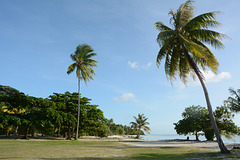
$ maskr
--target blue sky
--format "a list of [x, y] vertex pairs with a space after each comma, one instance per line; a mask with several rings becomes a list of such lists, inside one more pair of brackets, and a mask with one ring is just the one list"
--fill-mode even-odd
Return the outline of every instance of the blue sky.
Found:
[[[70, 54], [74, 52], [78, 44], [88, 43], [97, 53], [96, 59], [98, 63], [97, 74], [94, 81], [90, 81], [86, 86], [82, 81], [81, 88], [82, 95], [92, 99], [92, 103], [98, 105], [108, 119], [113, 118], [115, 123], [128, 125], [138, 113], [143, 113], [148, 117], [153, 134], [175, 133], [173, 123], [181, 119], [181, 114], [186, 106], [197, 105], [206, 106], [202, 89], [198, 81], [189, 80], [187, 88], [178, 80], [174, 81], [172, 85], [166, 78], [162, 64], [158, 70], [156, 66], [156, 58], [159, 48], [156, 39], [158, 32], [154, 27], [154, 22], [161, 21], [170, 27], [168, 13], [170, 9], [176, 10], [185, 0], [109, 0], [15, 0], [0, 0], [0, 55], [1, 59], [0, 68], [0, 84], [13, 87], [31, 96], [46, 98], [54, 92], [62, 93], [66, 91], [77, 92], [77, 79], [75, 73], [67, 75], [66, 70], [71, 63]], [[211, 11], [221, 11], [217, 19], [223, 24], [216, 30], [227, 35], [232, 39], [224, 39], [225, 50], [212, 50], [220, 64], [218, 75], [214, 75], [210, 72], [205, 74], [206, 82], [213, 108], [222, 105], [224, 100], [228, 98], [229, 94], [228, 90], [230, 86], [235, 89], [239, 88], [240, 69], [239, 38], [239, 28], [240, 22], [236, 19], [240, 14], [240, 1], [236, 0], [199, 0], [194, 3], [196, 15]], [[234, 119], [240, 126], [240, 115]]]

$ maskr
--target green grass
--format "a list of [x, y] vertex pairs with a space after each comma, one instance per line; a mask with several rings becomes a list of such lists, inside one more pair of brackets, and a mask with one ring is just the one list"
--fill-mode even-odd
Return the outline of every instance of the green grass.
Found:
[[219, 150], [196, 148], [188, 148], [154, 147], [155, 148], [147, 147], [135, 147], [127, 145], [122, 142], [104, 141], [39, 141], [17, 140], [5, 140], [1, 139], [0, 142], [0, 160], [4, 159], [9, 160], [26, 160], [30, 159], [37, 160], [114, 160], [112, 159], [121, 160], [165, 160], [188, 159], [193, 159], [198, 160], [207, 159], [211, 160], [220, 159], [240, 159], [240, 151], [234, 151], [234, 153], [226, 155], [219, 153]]

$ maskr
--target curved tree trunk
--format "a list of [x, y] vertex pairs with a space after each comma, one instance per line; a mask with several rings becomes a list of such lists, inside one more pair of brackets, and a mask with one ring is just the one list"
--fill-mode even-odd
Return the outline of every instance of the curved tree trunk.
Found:
[[221, 153], [230, 153], [230, 152], [225, 146], [221, 138], [216, 122], [212, 109], [212, 108], [209, 97], [207, 89], [204, 82], [200, 71], [193, 60], [192, 59], [186, 50], [184, 48], [184, 53], [187, 58], [189, 63], [194, 70], [198, 78], [199, 79], [203, 89], [206, 101], [209, 114], [214, 131], [216, 136], [219, 147], [221, 151]]
[[209, 114], [213, 128], [216, 136], [219, 147], [221, 151], [221, 153], [230, 153], [230, 152], [225, 146], [221, 138], [216, 122], [212, 109], [209, 97], [208, 92], [204, 83], [202, 79], [200, 77], [199, 79], [200, 81], [203, 89], [204, 91], [206, 101], [208, 109]]
[[78, 111], [77, 124], [76, 135], [75, 139], [78, 140], [78, 137], [79, 125], [80, 111], [80, 78], [78, 78]]

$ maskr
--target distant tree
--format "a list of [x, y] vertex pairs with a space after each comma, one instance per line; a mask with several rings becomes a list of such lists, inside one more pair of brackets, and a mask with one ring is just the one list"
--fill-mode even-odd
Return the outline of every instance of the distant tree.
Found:
[[76, 49], [75, 53], [70, 55], [71, 59], [75, 62], [68, 67], [68, 69], [67, 73], [69, 74], [73, 72], [76, 68], [76, 74], [78, 78], [78, 110], [77, 123], [76, 138], [77, 141], [78, 137], [79, 125], [80, 107], [80, 81], [83, 80], [84, 80], [85, 83], [90, 80], [94, 80], [93, 75], [95, 75], [96, 74], [92, 67], [96, 67], [98, 62], [92, 59], [95, 55], [96, 57], [96, 53], [93, 53], [93, 49], [89, 45], [85, 44], [81, 45], [78, 45]]
[[[196, 136], [196, 140], [200, 140], [198, 138], [199, 132], [203, 132], [204, 133], [207, 140], [213, 140], [214, 136], [214, 131], [212, 128], [211, 123], [207, 109], [203, 107], [199, 106], [192, 106], [185, 108], [185, 110], [182, 114], [183, 119], [178, 121], [177, 123], [174, 123], [176, 132], [181, 135], [182, 134], [186, 135], [191, 133], [195, 135]], [[214, 112], [214, 116], [215, 114], [217, 124], [219, 127], [220, 134], [229, 137], [230, 139], [232, 134], [238, 134], [238, 128], [232, 120], [232, 116], [233, 116], [226, 106], [220, 106], [222, 107], [217, 107], [215, 111]]]
[[199, 79], [203, 89], [211, 121], [217, 140], [220, 149], [222, 153], [230, 153], [225, 146], [222, 140], [214, 117], [210, 100], [207, 89], [204, 82], [204, 77], [198, 66], [199, 64], [205, 72], [207, 66], [209, 68], [216, 74], [219, 64], [215, 56], [211, 51], [205, 44], [212, 46], [215, 48], [220, 49], [224, 47], [221, 40], [227, 36], [218, 32], [208, 29], [211, 27], [216, 28], [220, 23], [216, 21], [216, 12], [210, 12], [202, 14], [198, 16], [194, 17], [194, 8], [192, 5], [193, 0], [188, 0], [180, 6], [177, 11], [170, 10], [169, 15], [173, 16], [171, 17], [170, 22], [172, 21], [173, 29], [168, 27], [161, 22], [156, 22], [155, 27], [161, 32], [158, 34], [157, 41], [161, 47], [157, 56], [157, 67], [165, 57], [165, 72], [168, 79], [176, 79], [176, 75], [179, 75], [180, 79], [186, 84], [187, 78], [190, 73], [195, 73], [198, 78]]
[[182, 134], [186, 135], [190, 133], [192, 133], [196, 136], [196, 140], [199, 140], [198, 136], [198, 132], [202, 131], [205, 123], [206, 123], [206, 117], [208, 116], [208, 112], [206, 108], [199, 106], [191, 106], [184, 109], [186, 110], [182, 113], [182, 115], [183, 119], [179, 121], [176, 123], [174, 123], [176, 132], [181, 135]]
[[228, 98], [225, 102], [229, 104], [231, 111], [235, 112], [236, 113], [240, 112], [240, 89], [237, 89], [236, 92], [233, 88], [229, 88], [229, 90], [230, 94], [234, 97], [228, 97]]
[[[76, 127], [75, 123], [77, 122], [77, 118], [78, 98], [78, 93], [74, 93], [66, 92], [64, 94], [56, 93], [50, 96], [50, 100], [54, 101], [56, 106], [57, 107], [48, 109], [48, 114], [50, 118], [52, 121], [52, 123], [56, 125], [58, 129], [58, 136], [60, 133], [61, 128], [66, 129], [68, 134], [67, 139], [71, 139], [71, 135], [72, 130]], [[81, 108], [79, 125], [81, 128], [79, 135], [83, 135], [100, 136], [102, 137], [109, 134], [104, 133], [110, 131], [106, 127], [107, 120], [104, 116], [102, 111], [98, 108], [98, 105], [93, 105], [90, 103], [91, 99], [84, 97], [83, 96], [80, 100]]]
[[147, 122], [148, 118], [145, 117], [144, 114], [138, 114], [138, 117], [136, 117], [134, 116], [135, 121], [134, 122], [130, 122], [132, 128], [137, 132], [137, 137], [135, 137], [139, 139], [140, 137], [141, 131], [143, 131], [147, 133], [150, 133], [151, 129], [146, 125], [149, 125], [149, 122]]

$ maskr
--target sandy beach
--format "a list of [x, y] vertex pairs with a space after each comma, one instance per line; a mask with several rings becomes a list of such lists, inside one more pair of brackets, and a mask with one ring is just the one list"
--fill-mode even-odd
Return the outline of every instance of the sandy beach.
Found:
[[[193, 141], [188, 141], [170, 140], [160, 140], [158, 141], [150, 141], [132, 142], [123, 142], [126, 144], [139, 147], [187, 147], [204, 148], [210, 148], [215, 149], [213, 148], [218, 148], [218, 143], [216, 142], [205, 141], [201, 142]], [[225, 144], [228, 149], [232, 149], [234, 147], [240, 147], [240, 144], [234, 143], [236, 144], [230, 143], [225, 143]]]
[[[218, 149], [218, 143], [214, 141], [194, 141], [192, 140], [188, 141], [179, 139], [169, 140], [147, 140], [135, 139], [135, 136], [127, 136], [112, 135], [114, 136], [109, 136], [106, 138], [101, 138], [93, 136], [83, 136], [77, 140], [80, 141], [117, 141], [123, 143], [127, 145], [138, 147], [188, 147], [201, 148], [205, 148]], [[36, 138], [38, 139], [28, 139], [31, 141], [53, 141], [57, 140], [64, 141], [69, 141], [64, 138], [50, 139], [40, 139]], [[225, 143], [225, 146], [229, 149], [233, 149], [233, 147], [240, 147], [240, 143]], [[24, 139], [23, 139], [19, 139], [17, 140], [24, 141]]]
[[[188, 141], [176, 139], [174, 140], [140, 140], [133, 138], [136, 136], [121, 136], [116, 135], [112, 136], [109, 136], [108, 139], [118, 139], [125, 144], [134, 146], [139, 147], [185, 147], [204, 148], [210, 148], [215, 149], [219, 148], [218, 145], [218, 143], [214, 141], [191, 141], [193, 140]], [[225, 145], [228, 149], [232, 149], [234, 147], [240, 147], [240, 143], [225, 143]]]

